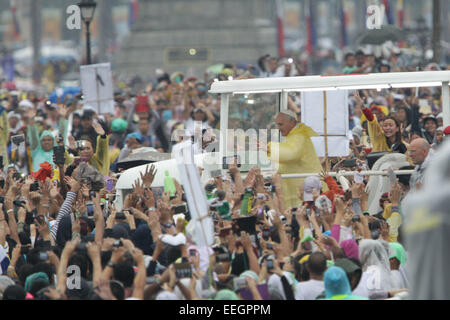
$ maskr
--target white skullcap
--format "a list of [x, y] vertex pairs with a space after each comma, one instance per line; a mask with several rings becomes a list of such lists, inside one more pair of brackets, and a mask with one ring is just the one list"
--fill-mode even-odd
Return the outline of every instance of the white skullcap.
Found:
[[294, 111], [287, 109], [285, 110], [283, 110], [278, 113], [280, 114], [284, 114], [292, 118], [296, 121], [297, 121], [297, 115]]

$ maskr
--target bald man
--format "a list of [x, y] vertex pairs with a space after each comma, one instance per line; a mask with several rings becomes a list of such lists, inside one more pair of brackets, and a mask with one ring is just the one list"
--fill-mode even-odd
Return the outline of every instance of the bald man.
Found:
[[417, 138], [410, 143], [408, 150], [409, 155], [414, 165], [416, 165], [415, 169], [411, 176], [410, 181], [410, 186], [411, 190], [415, 190], [420, 187], [423, 182], [423, 176], [427, 166], [433, 153], [433, 151], [428, 141], [422, 138]]
[[[297, 118], [295, 113], [290, 110], [286, 110], [279, 113], [275, 118], [275, 122], [281, 134], [286, 139], [281, 143], [273, 142], [269, 142], [267, 153], [269, 158], [278, 166], [278, 171], [282, 174], [305, 173], [317, 173], [321, 172], [322, 168], [311, 139], [314, 136], [319, 136], [311, 128], [301, 123], [297, 124]], [[297, 196], [298, 187], [303, 184], [303, 179], [283, 179], [282, 184], [284, 199], [287, 207], [297, 207], [301, 201]]]

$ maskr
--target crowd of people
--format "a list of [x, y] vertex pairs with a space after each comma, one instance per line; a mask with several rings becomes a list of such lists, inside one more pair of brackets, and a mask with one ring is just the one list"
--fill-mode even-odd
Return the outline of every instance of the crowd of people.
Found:
[[[84, 104], [82, 95], [60, 96], [56, 104], [33, 92], [21, 92], [12, 88], [2, 90], [0, 99], [0, 189], [0, 296], [3, 300], [46, 299], [119, 300], [129, 299], [150, 300], [305, 300], [324, 299], [339, 300], [400, 298], [409, 292], [411, 280], [408, 276], [408, 256], [402, 240], [402, 200], [407, 193], [423, 188], [423, 178], [428, 165], [450, 134], [450, 127], [443, 127], [441, 87], [382, 90], [362, 90], [350, 92], [349, 107], [351, 136], [350, 153], [346, 158], [329, 158], [329, 163], [310, 154], [306, 160], [319, 175], [286, 184], [278, 173], [268, 177], [256, 166], [243, 177], [236, 163], [231, 163], [224, 175], [213, 178], [205, 187], [214, 224], [215, 241], [211, 247], [194, 244], [188, 210], [180, 217], [176, 210], [186, 204], [186, 195], [182, 185], [174, 179], [176, 191], [158, 196], [151, 189], [157, 171], [149, 165], [127, 195], [120, 211], [115, 208], [115, 184], [122, 170], [119, 164], [131, 154], [146, 151], [169, 153], [180, 138], [174, 135], [175, 130], [183, 130], [184, 136], [193, 136], [199, 122], [202, 130], [219, 127], [220, 96], [207, 93], [212, 82], [262, 77], [304, 76], [301, 64], [288, 57], [279, 58], [266, 55], [244, 69], [227, 64], [219, 74], [205, 75], [205, 79], [188, 78], [181, 73], [162, 74], [136, 91], [134, 85], [118, 85], [114, 94], [115, 106], [113, 114], [98, 114], [94, 108]], [[401, 176], [379, 200], [381, 212], [369, 214], [369, 175], [362, 179], [348, 178], [348, 185], [330, 175], [329, 171], [370, 169], [372, 157], [393, 153], [404, 154], [410, 165], [402, 169], [415, 169], [411, 176]], [[377, 62], [372, 56], [359, 52], [345, 56], [344, 74], [398, 71], [393, 60]], [[288, 134], [302, 132], [299, 100], [292, 95], [289, 100], [289, 111], [278, 115], [275, 122], [282, 135], [298, 143]], [[273, 143], [266, 149], [270, 155], [275, 148]], [[305, 150], [299, 147], [296, 158]]]

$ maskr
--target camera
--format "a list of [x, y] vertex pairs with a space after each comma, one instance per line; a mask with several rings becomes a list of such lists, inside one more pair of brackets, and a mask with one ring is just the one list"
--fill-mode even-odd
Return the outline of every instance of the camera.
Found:
[[25, 203], [24, 201], [16, 200], [14, 200], [13, 203], [14, 206], [23, 208]]
[[273, 250], [273, 243], [269, 242], [267, 243], [266, 244], [266, 248], [269, 250]]
[[30, 186], [30, 192], [38, 191], [39, 189], [39, 185], [38, 181], [33, 182]]
[[11, 141], [14, 145], [18, 146], [22, 143], [25, 142], [25, 137], [22, 133], [22, 135], [16, 135], [11, 137]]
[[271, 182], [268, 182], [264, 184], [265, 191], [268, 192], [272, 193], [276, 192], [276, 189], [274, 184], [273, 186]]
[[307, 207], [309, 208], [306, 208], [306, 215], [309, 216], [310, 216], [312, 212], [312, 208], [311, 207]]
[[75, 143], [77, 149], [82, 150], [86, 148], [86, 144], [87, 145], [85, 140], [77, 140]]
[[19, 181], [23, 179], [25, 175], [26, 174], [22, 174], [18, 172], [17, 172], [13, 174], [13, 179], [17, 181]]
[[264, 240], [268, 240], [269, 236], [270, 238], [271, 233], [270, 229], [263, 229], [262, 236]]
[[89, 193], [89, 198], [91, 199], [96, 197], [96, 192], [94, 190], [90, 190]]
[[266, 262], [267, 270], [272, 270], [274, 267], [274, 263], [273, 259], [267, 259]]
[[187, 205], [185, 204], [180, 204], [182, 205], [178, 205], [174, 207], [175, 214], [183, 214], [187, 212]]
[[40, 260], [43, 261], [44, 261], [48, 260], [49, 256], [48, 257], [48, 253], [44, 252], [40, 252], [39, 257]]
[[266, 195], [264, 194], [258, 193], [256, 199], [259, 200], [268, 200]]
[[348, 168], [352, 168], [357, 166], [356, 159], [347, 159], [345, 160], [344, 160], [342, 164], [344, 166], [342, 167]]
[[231, 261], [231, 255], [228, 253], [221, 253], [216, 255], [216, 262], [226, 262]]
[[358, 215], [356, 215], [352, 217], [352, 222], [360, 222], [361, 220], [360, 216]]
[[183, 263], [175, 263], [174, 265], [176, 273], [176, 277], [179, 279], [184, 278], [191, 278], [192, 276], [192, 269], [190, 264], [185, 262], [181, 262]]
[[126, 220], [126, 217], [124, 213], [122, 212], [118, 212], [116, 215], [116, 220]]
[[238, 277], [233, 280], [234, 284], [234, 289], [237, 290], [244, 288], [248, 287], [247, 286], [247, 284], [246, 279], [240, 278]]
[[119, 239], [117, 240], [115, 240], [113, 244], [113, 247], [117, 248], [123, 246], [123, 244], [121, 240]]
[[91, 202], [86, 202], [86, 206], [87, 214], [88, 218], [92, 218], [94, 215], [94, 204]]

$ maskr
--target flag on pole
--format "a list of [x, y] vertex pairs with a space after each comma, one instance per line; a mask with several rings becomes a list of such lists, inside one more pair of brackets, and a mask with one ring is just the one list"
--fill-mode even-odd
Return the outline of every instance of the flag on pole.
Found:
[[403, 28], [404, 18], [404, 13], [403, 0], [398, 0], [397, 17], [398, 22], [398, 26], [399, 28]]
[[15, 0], [11, 0], [10, 3], [10, 7], [12, 15], [13, 24], [14, 30], [14, 37], [15, 39], [19, 39], [21, 34], [19, 22], [17, 18], [17, 11], [16, 2]]
[[341, 49], [347, 46], [348, 45], [347, 26], [347, 13], [344, 0], [340, 0], [340, 16], [341, 28], [341, 32], [340, 47]]
[[391, 1], [389, 0], [382, 0], [384, 7], [385, 5], [385, 10], [386, 16], [390, 25], [393, 25], [394, 23], [393, 9], [391, 5]]
[[138, 0], [130, 0], [129, 11], [129, 25], [130, 27], [135, 24], [138, 18], [139, 7], [139, 3]]
[[10, 82], [14, 81], [15, 73], [15, 63], [12, 54], [8, 53], [7, 52], [1, 60], [0, 59], [3, 72], [4, 75], [7, 81]]
[[284, 9], [283, 4], [284, 6], [283, 0], [276, 0], [277, 21], [277, 30], [278, 50], [278, 56], [282, 57], [285, 53], [284, 42], [285, 38], [284, 33], [284, 22], [283, 24], [284, 18]]
[[315, 25], [314, 16], [313, 1], [311, 0], [306, 0], [306, 5], [305, 9], [307, 28], [307, 52], [312, 55], [315, 45], [316, 45], [317, 37]]

